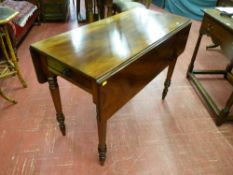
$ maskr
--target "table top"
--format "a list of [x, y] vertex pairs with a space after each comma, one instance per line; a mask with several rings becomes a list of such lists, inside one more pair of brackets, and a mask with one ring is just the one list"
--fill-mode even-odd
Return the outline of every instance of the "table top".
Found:
[[19, 12], [16, 11], [10, 8], [6, 7], [0, 7], [0, 24], [4, 24], [8, 22], [14, 18], [14, 17], [18, 15]]
[[231, 30], [233, 30], [233, 18], [231, 18], [226, 16], [222, 16], [220, 15], [220, 11], [216, 9], [206, 9], [205, 8], [204, 13], [210, 16], [219, 22], [227, 28]]
[[182, 17], [164, 13], [155, 12], [144, 9], [134, 9], [129, 11], [110, 17], [70, 31], [62, 34], [57, 35], [35, 43], [31, 45], [32, 48], [48, 56], [53, 58], [66, 65], [96, 80], [105, 78], [115, 73], [139, 58], [142, 55], [148, 52], [165, 40], [173, 35], [191, 23], [189, 19]]

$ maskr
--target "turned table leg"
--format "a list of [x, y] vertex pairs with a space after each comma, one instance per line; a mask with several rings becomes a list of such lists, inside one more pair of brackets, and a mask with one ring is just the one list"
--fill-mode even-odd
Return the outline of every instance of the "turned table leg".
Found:
[[0, 96], [4, 98], [6, 100], [14, 104], [18, 103], [16, 102], [18, 101], [14, 101], [16, 100], [9, 98], [11, 97], [6, 96], [1, 89], [0, 87]]
[[164, 100], [167, 94], [169, 86], [170, 86], [171, 82], [172, 75], [174, 70], [177, 59], [177, 55], [176, 58], [172, 61], [173, 62], [169, 64], [168, 71], [166, 79], [164, 83], [164, 87], [162, 95], [162, 99]]
[[216, 121], [216, 125], [219, 126], [224, 122], [229, 114], [231, 108], [233, 104], [233, 93], [232, 91], [231, 95], [227, 101], [225, 106], [224, 107], [220, 112], [219, 116], [218, 116]]
[[64, 124], [65, 119], [62, 109], [61, 101], [60, 96], [59, 87], [58, 85], [56, 76], [50, 76], [52, 77], [48, 77], [48, 80], [50, 92], [52, 97], [53, 101], [56, 111], [57, 120], [59, 124], [59, 126], [63, 136], [67, 135], [66, 134], [66, 130], [65, 123]]
[[101, 165], [104, 165], [104, 163], [106, 159], [107, 146], [106, 145], [106, 132], [107, 124], [107, 120], [103, 119], [101, 119], [100, 115], [97, 109], [97, 117], [98, 133], [99, 141], [98, 148], [99, 156], [99, 160]]
[[5, 26], [4, 25], [3, 30], [6, 36], [6, 41], [9, 51], [10, 57], [14, 65], [14, 69], [16, 70], [16, 73], [19, 79], [23, 86], [23, 87], [27, 87], [26, 83], [22, 76], [20, 71], [19, 68], [16, 57], [15, 52], [12, 46], [12, 45], [8, 31], [7, 27]]

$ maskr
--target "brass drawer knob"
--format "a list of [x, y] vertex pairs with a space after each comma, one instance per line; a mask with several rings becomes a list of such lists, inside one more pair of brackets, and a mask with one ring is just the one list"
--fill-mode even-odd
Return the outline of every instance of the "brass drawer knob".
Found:
[[64, 68], [62, 72], [63, 74], [63, 75], [67, 76], [71, 76], [72, 72], [69, 68]]

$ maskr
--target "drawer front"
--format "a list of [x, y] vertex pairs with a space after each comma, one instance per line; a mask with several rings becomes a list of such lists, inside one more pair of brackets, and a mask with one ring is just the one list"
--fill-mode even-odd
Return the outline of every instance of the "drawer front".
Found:
[[79, 86], [87, 91], [91, 93], [92, 91], [92, 80], [88, 77], [65, 65], [52, 58], [48, 57], [47, 60], [48, 66], [50, 71], [55, 74], [62, 77], [67, 80], [74, 83], [75, 84]]
[[217, 21], [216, 21], [207, 15], [205, 15], [205, 16], [202, 23], [201, 32], [205, 34], [205, 33], [211, 37], [214, 43], [220, 45], [223, 51], [227, 57], [232, 58], [233, 58], [233, 32], [225, 26], [219, 22]]

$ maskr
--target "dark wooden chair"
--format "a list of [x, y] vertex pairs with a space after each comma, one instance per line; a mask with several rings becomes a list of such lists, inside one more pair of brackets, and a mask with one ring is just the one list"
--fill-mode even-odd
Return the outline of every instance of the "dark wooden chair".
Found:
[[[217, 6], [224, 6], [222, 7], [227, 6], [231, 6], [232, 8], [233, 4], [233, 0], [217, 0], [216, 5]], [[218, 41], [214, 41], [212, 38], [212, 41], [213, 43], [209, 45], [206, 46], [206, 49], [212, 49], [218, 47], [219, 45]]]

